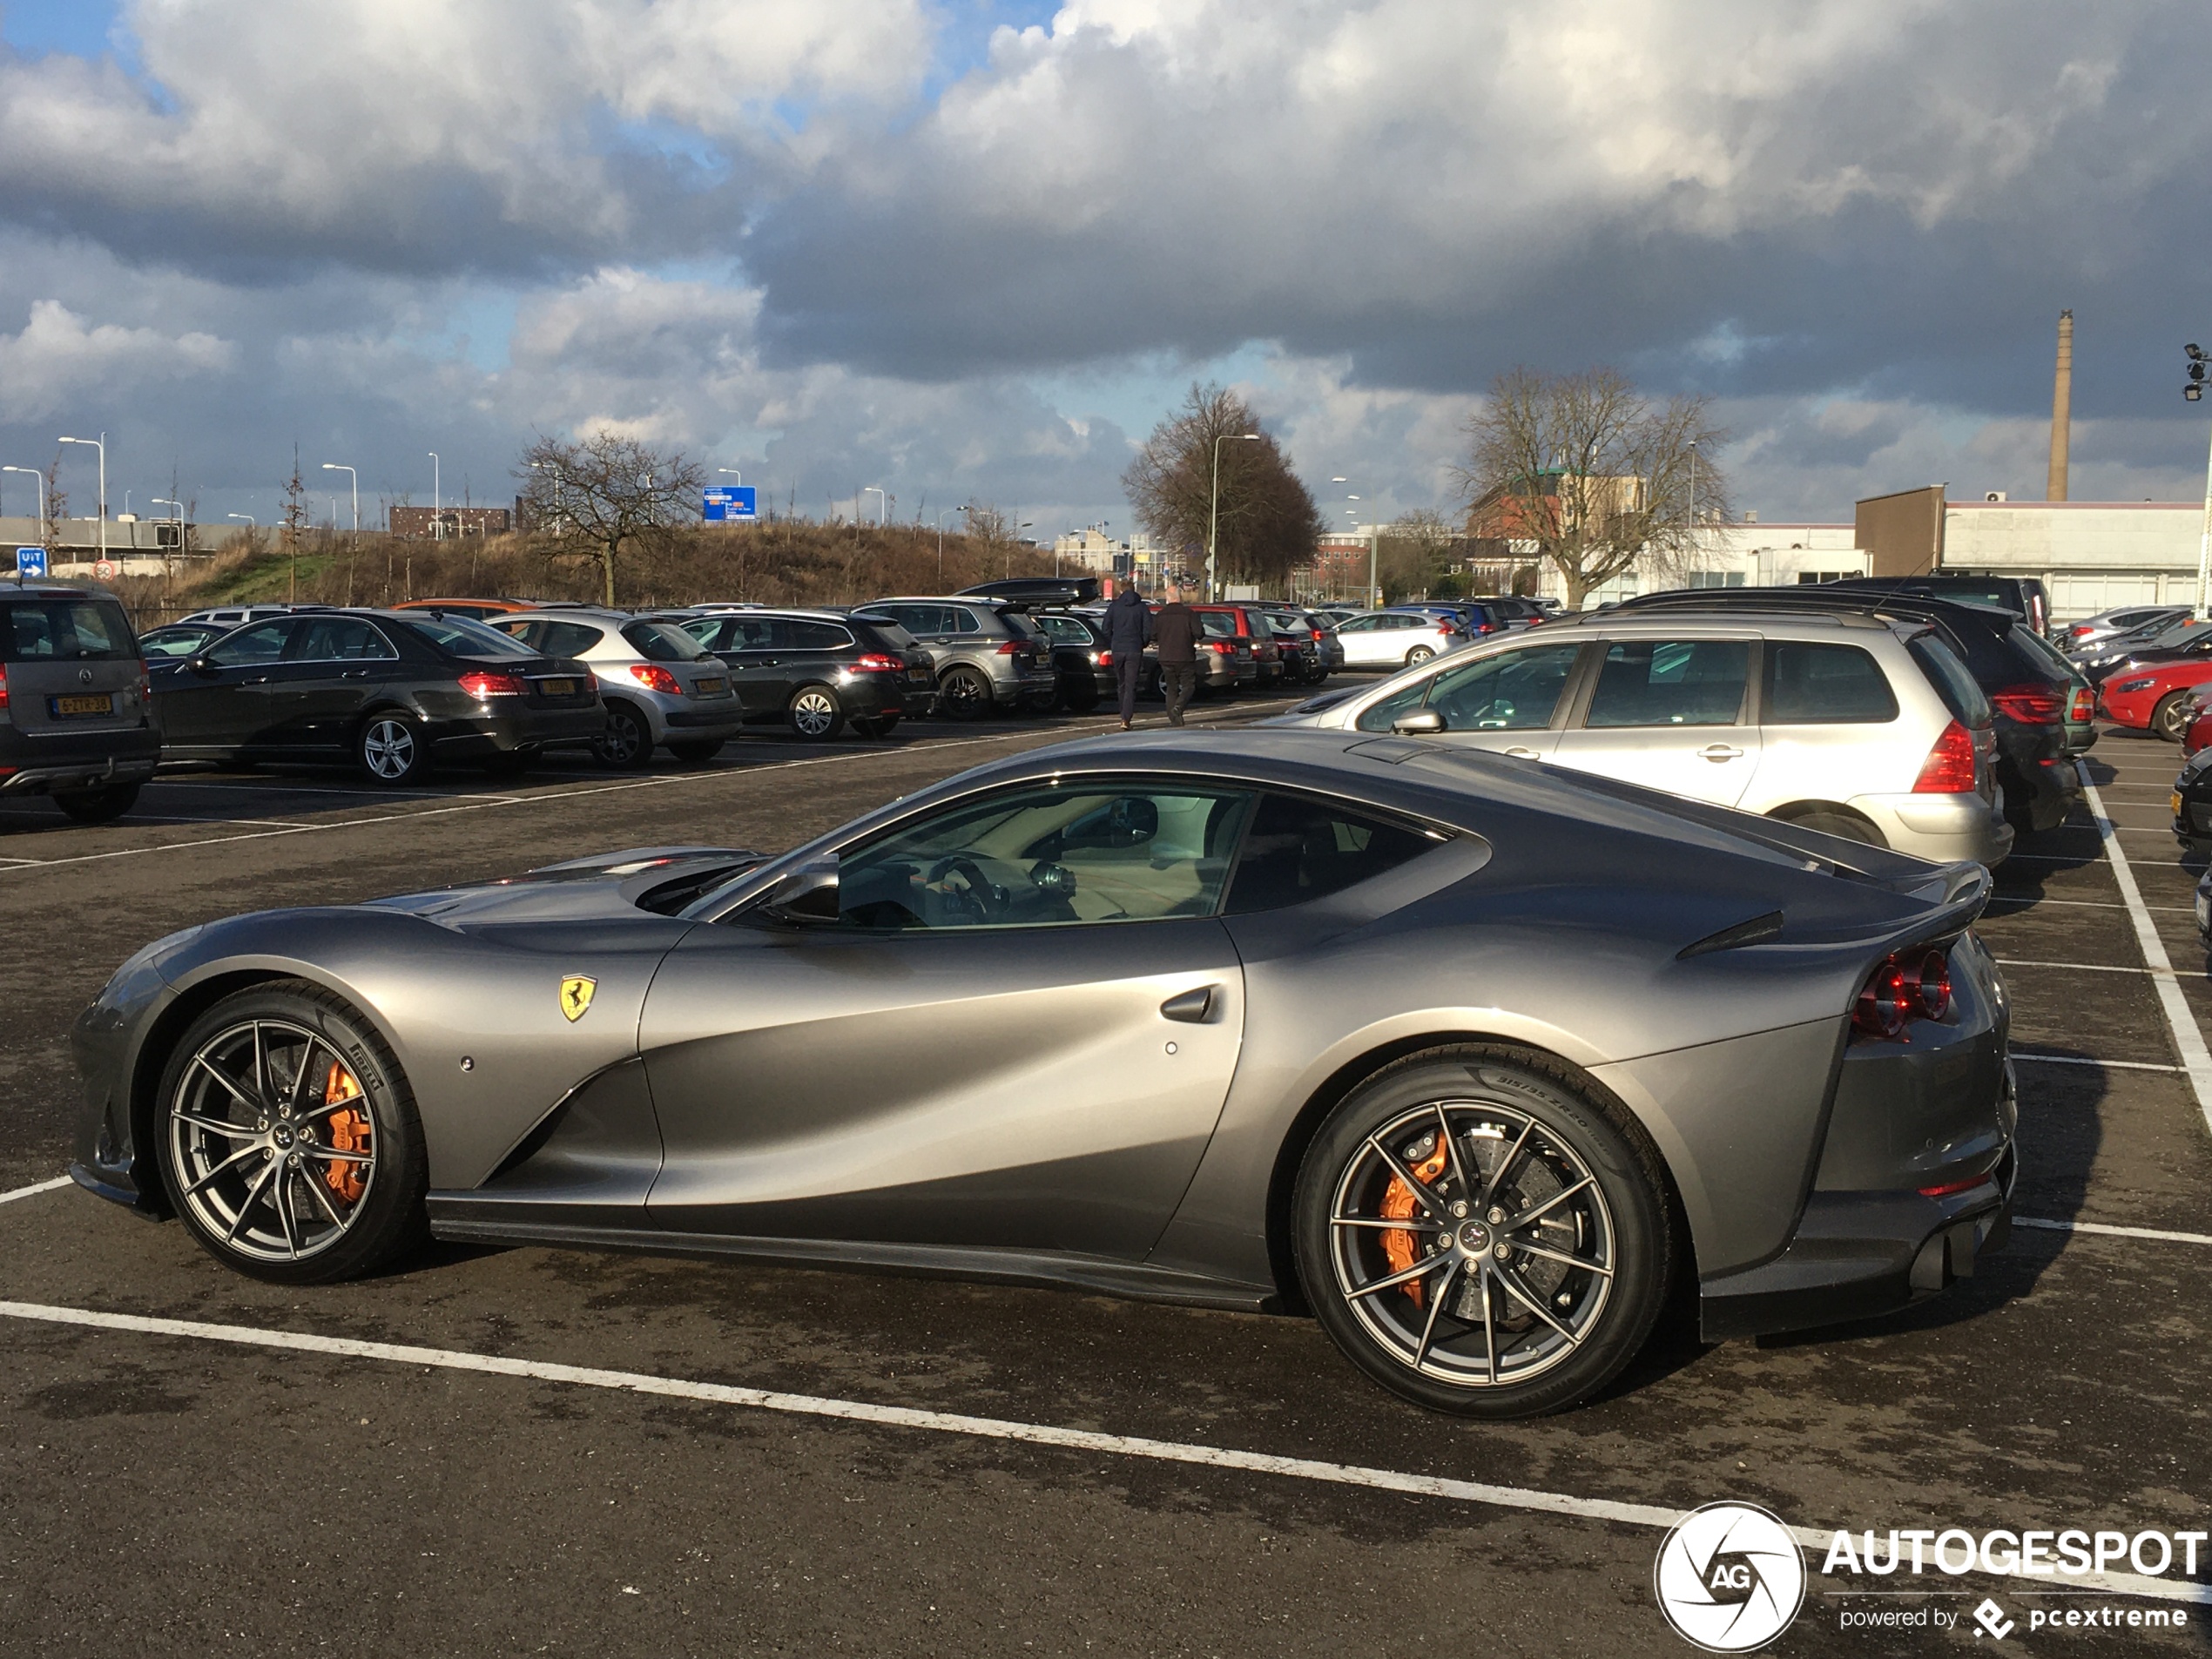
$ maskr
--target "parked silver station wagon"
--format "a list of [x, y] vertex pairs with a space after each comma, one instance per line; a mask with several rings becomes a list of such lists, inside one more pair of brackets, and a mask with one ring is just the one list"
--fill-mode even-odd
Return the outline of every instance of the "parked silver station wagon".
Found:
[[2014, 840], [1994, 777], [1993, 711], [1954, 651], [1926, 624], [1859, 616], [1760, 616], [1736, 611], [1724, 616], [1588, 614], [1441, 658], [1355, 693], [1295, 709], [1282, 723], [1434, 738], [1588, 772], [1938, 860], [2002, 861]]

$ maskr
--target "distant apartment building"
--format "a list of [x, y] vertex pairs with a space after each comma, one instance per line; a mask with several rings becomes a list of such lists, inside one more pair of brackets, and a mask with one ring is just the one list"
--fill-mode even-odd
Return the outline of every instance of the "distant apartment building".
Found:
[[515, 525], [512, 509], [503, 507], [442, 507], [395, 506], [388, 510], [389, 533], [401, 539], [455, 538], [467, 535], [482, 536], [508, 533]]

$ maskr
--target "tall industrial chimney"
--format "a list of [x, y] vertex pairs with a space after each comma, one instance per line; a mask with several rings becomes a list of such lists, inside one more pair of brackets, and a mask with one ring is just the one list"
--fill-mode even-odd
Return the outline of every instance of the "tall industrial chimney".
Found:
[[2073, 341], [2073, 320], [2071, 309], [2062, 311], [2059, 320], [2047, 493], [2048, 501], [2063, 502], [2068, 500], [2068, 473]]

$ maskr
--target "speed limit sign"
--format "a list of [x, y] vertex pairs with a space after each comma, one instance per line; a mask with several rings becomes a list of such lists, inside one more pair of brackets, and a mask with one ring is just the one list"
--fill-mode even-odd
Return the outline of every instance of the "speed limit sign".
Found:
[[103, 581], [112, 580], [117, 574], [118, 567], [113, 560], [102, 559], [95, 562], [93, 571], [96, 579]]

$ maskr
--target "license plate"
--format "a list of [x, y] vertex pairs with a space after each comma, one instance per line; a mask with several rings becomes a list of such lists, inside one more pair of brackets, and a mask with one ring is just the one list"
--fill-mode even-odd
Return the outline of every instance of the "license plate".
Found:
[[726, 678], [718, 677], [699, 678], [696, 683], [697, 692], [701, 695], [714, 695], [725, 692], [728, 684]]
[[573, 678], [541, 679], [538, 683], [542, 694], [550, 697], [565, 697], [574, 695], [577, 689], [577, 682]]
[[929, 670], [915, 669], [907, 671], [907, 678], [909, 682], [920, 685], [927, 685], [930, 683], [932, 677]]
[[113, 712], [111, 695], [81, 695], [56, 697], [51, 699], [51, 711], [57, 717], [107, 715]]

